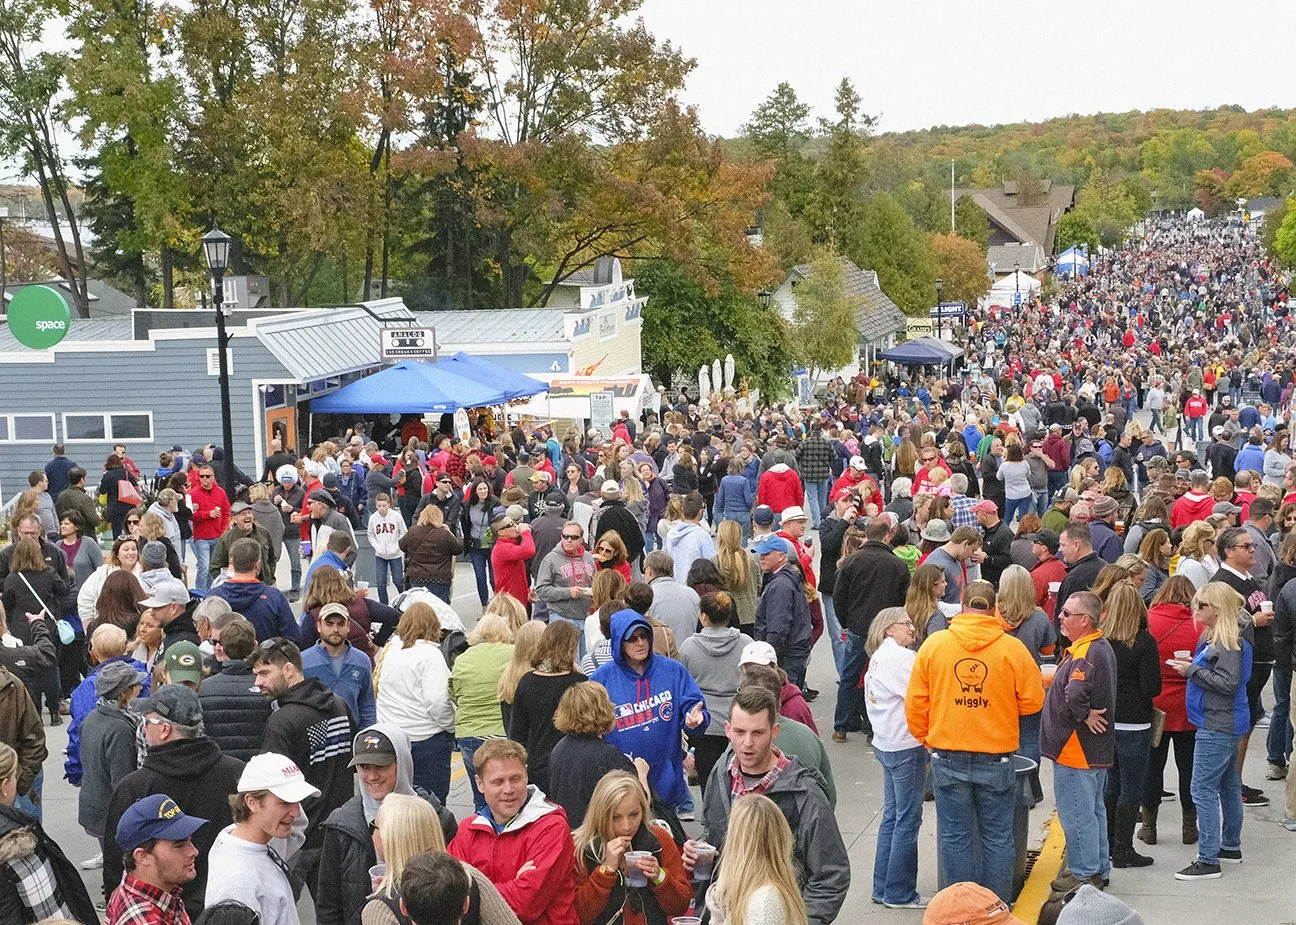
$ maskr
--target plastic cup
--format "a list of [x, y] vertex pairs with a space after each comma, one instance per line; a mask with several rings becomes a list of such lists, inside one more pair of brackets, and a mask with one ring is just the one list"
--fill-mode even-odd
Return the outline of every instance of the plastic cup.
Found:
[[1048, 585], [1048, 594], [1056, 596], [1060, 592], [1061, 582], [1050, 582]]
[[1051, 685], [1055, 677], [1058, 665], [1054, 664], [1042, 664], [1040, 667], [1043, 685], [1047, 688]]
[[697, 916], [678, 916], [670, 919], [671, 925], [701, 925], [701, 918]]
[[376, 891], [379, 887], [386, 873], [386, 867], [385, 863], [378, 863], [369, 868], [369, 874], [371, 882], [371, 889]]
[[369, 588], [369, 582], [365, 581], [356, 581], [356, 590], [363, 592], [367, 592]]
[[1190, 650], [1175, 650], [1173, 654], [1175, 659], [1181, 661], [1190, 661], [1192, 657], [1192, 654]]
[[652, 857], [651, 852], [645, 851], [629, 851], [624, 854], [627, 885], [633, 887], [647, 887], [648, 881], [646, 873], [636, 865], [636, 861]]
[[693, 872], [693, 879], [697, 881], [709, 881], [712, 877], [717, 851], [715, 847], [703, 841], [696, 841], [693, 846], [697, 857]]
[[1274, 606], [1272, 601], [1267, 600], [1260, 603], [1260, 608], [1261, 612], [1267, 613], [1271, 613], [1273, 610], [1273, 606]]

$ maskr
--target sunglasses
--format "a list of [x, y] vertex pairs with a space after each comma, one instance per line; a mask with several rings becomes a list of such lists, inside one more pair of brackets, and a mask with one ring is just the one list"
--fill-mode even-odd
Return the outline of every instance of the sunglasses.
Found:
[[596, 552], [613, 554], [615, 552], [612, 548], [605, 545], [601, 545], [596, 548]]
[[571, 540], [578, 541], [583, 538], [583, 534], [562, 534], [562, 539], [567, 540]]
[[214, 474], [200, 474], [200, 480], [205, 480], [214, 479]]
[[650, 640], [651, 636], [649, 632], [645, 630], [637, 630], [628, 637], [627, 642], [646, 642]]
[[137, 525], [141, 523], [140, 519], [136, 518], [131, 518], [126, 521], [126, 525]]
[[268, 652], [278, 649], [287, 649], [295, 644], [283, 637], [273, 637], [262, 641], [259, 645], [259, 649]]

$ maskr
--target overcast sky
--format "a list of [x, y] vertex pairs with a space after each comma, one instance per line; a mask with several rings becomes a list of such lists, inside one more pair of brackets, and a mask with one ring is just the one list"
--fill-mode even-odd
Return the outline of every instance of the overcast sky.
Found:
[[1296, 14], [1288, 1], [1232, 0], [1224, 4], [1194, 0], [1091, 0], [1069, 4], [990, 0], [645, 0], [641, 13], [650, 30], [698, 61], [683, 97], [699, 107], [707, 131], [731, 136], [780, 81], [788, 81], [819, 116], [831, 114], [833, 87], [848, 75], [863, 98], [865, 111], [879, 116], [882, 131], [975, 123], [990, 124], [1033, 121], [1069, 114], [1169, 108], [1200, 109], [1235, 103], [1248, 109], [1296, 106], [1296, 83], [1291, 56], [1296, 49]]

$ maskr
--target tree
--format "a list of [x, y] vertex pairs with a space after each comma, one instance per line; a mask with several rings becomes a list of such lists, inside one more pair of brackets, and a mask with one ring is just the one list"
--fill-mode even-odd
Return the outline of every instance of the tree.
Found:
[[1119, 245], [1139, 217], [1139, 212], [1134, 198], [1121, 183], [1113, 181], [1107, 172], [1095, 165], [1086, 184], [1077, 195], [1074, 214], [1085, 220], [1095, 230], [1102, 245], [1111, 248]]
[[743, 134], [750, 140], [757, 155], [774, 163], [774, 174], [770, 183], [770, 194], [782, 202], [792, 216], [799, 216], [805, 209], [813, 192], [814, 165], [801, 151], [810, 135], [809, 117], [810, 107], [799, 100], [793, 88], [785, 82], [779, 84], [771, 94], [753, 113], [750, 121], [742, 127]]
[[1274, 251], [1289, 267], [1296, 266], [1296, 209], [1288, 208], [1287, 212], [1275, 235]]
[[1277, 234], [1291, 212], [1296, 211], [1292, 209], [1292, 200], [1288, 198], [1282, 198], [1277, 205], [1266, 212], [1261, 227], [1259, 238], [1261, 244], [1268, 253], [1276, 253], [1276, 240]]
[[807, 261], [814, 249], [812, 233], [805, 223], [791, 214], [782, 200], [776, 198], [762, 209], [761, 228], [764, 248], [774, 255], [782, 269], [786, 271], [795, 265]]
[[844, 367], [854, 359], [858, 335], [855, 318], [860, 299], [847, 293], [845, 270], [840, 258], [828, 250], [820, 248], [815, 254], [810, 266], [810, 274], [797, 285], [794, 294], [795, 306], [793, 312], [791, 334], [794, 354], [798, 362], [809, 369], [812, 382], [819, 371]]
[[862, 100], [848, 78], [843, 78], [835, 93], [835, 119], [821, 120], [820, 127], [829, 137], [825, 155], [816, 166], [814, 191], [807, 209], [806, 219], [814, 231], [817, 242], [840, 247], [859, 220], [867, 167], [865, 137], [875, 123], [875, 118], [862, 112]]
[[1220, 167], [1199, 171], [1194, 178], [1195, 189], [1194, 196], [1197, 205], [1209, 216], [1214, 217], [1231, 208], [1233, 204], [1228, 192], [1229, 173]]
[[1284, 194], [1290, 191], [1293, 163], [1286, 156], [1274, 151], [1265, 151], [1247, 158], [1231, 176], [1225, 186], [1226, 195], [1234, 199], [1241, 197], [1250, 199], [1263, 196]]
[[1074, 211], [1064, 214], [1058, 221], [1055, 246], [1060, 253], [1076, 245], [1086, 245], [1091, 253], [1097, 253], [1100, 242], [1098, 231], [1084, 215]]
[[691, 373], [703, 365], [732, 352], [738, 379], [747, 378], [765, 394], [775, 395], [786, 391], [791, 362], [787, 324], [776, 310], [763, 308], [753, 296], [742, 293], [729, 284], [710, 296], [680, 265], [668, 260], [657, 260], [642, 266], [636, 276], [636, 291], [649, 297], [643, 313], [642, 345], [643, 365], [659, 383], [669, 382], [673, 374], [680, 371]]
[[942, 300], [963, 301], [972, 306], [988, 291], [990, 284], [985, 256], [977, 244], [956, 234], [932, 234], [927, 237], [937, 276], [942, 280]]
[[989, 217], [971, 196], [963, 196], [955, 203], [955, 233], [961, 238], [975, 242], [984, 255], [988, 251], [989, 235]]
[[858, 220], [850, 230], [844, 251], [860, 268], [877, 271], [880, 287], [906, 314], [925, 317], [932, 303], [936, 273], [927, 243], [908, 215], [890, 195], [883, 193], [871, 197], [862, 204]]

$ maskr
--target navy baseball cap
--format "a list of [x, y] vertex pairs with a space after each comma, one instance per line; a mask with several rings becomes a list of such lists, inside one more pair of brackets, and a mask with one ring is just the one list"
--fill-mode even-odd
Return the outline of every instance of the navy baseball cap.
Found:
[[773, 510], [767, 505], [760, 505], [755, 508], [753, 515], [753, 522], [762, 526], [768, 526], [774, 523], [775, 517]]
[[182, 841], [189, 838], [209, 820], [186, 815], [170, 797], [164, 794], [155, 794], [142, 798], [131, 805], [123, 814], [118, 823], [115, 835], [118, 846], [125, 851], [132, 851], [151, 840]]

